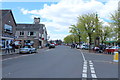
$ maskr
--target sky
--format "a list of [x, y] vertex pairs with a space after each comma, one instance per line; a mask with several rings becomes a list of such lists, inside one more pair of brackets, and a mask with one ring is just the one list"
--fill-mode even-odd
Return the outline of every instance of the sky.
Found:
[[104, 25], [109, 25], [108, 22], [110, 22], [110, 14], [114, 13], [115, 9], [116, 11], [118, 7], [118, 1], [120, 0], [33, 0], [20, 0], [16, 2], [15, 0], [0, 0], [0, 6], [2, 3], [2, 7], [0, 9], [11, 9], [15, 19], [16, 23], [31, 23], [32, 25], [34, 17], [40, 17], [41, 19], [40, 23], [43, 24], [45, 24], [46, 28], [47, 28], [48, 36], [50, 36], [50, 40], [60, 39], [63, 40], [65, 36], [69, 35], [69, 29], [70, 25], [76, 24], [77, 22], [77, 17], [84, 14], [91, 13], [97, 13], [99, 17], [99, 20], [104, 22], [103, 26]]

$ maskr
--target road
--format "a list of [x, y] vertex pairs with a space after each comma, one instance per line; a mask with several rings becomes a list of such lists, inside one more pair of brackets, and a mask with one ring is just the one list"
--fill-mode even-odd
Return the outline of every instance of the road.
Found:
[[21, 55], [19, 56], [15, 56], [7, 58], [4, 58], [2, 62], [2, 73], [3, 78], [118, 78], [118, 64], [113, 62], [113, 55], [109, 55], [94, 53], [89, 53], [88, 51], [77, 49], [71, 49], [70, 47], [66, 46], [58, 46], [54, 49], [47, 49], [39, 50], [38, 53]]

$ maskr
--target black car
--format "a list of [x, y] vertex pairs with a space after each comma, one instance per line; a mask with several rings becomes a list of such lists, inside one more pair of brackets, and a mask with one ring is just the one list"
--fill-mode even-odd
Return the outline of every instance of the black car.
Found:
[[51, 48], [55, 48], [55, 44], [51, 43], [50, 45], [49, 43], [49, 50]]

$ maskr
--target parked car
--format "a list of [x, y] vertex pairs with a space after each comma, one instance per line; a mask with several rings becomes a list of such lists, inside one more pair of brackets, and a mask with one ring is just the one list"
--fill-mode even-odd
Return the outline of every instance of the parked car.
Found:
[[50, 43], [52, 44], [49, 44], [49, 50], [51, 48], [55, 48], [55, 44], [54, 43]]
[[35, 52], [36, 54], [37, 50], [38, 49], [31, 47], [33, 46], [22, 46], [24, 47], [19, 49], [19, 53], [30, 53], [30, 54]]
[[77, 45], [76, 48], [79, 49], [80, 49], [80, 45]]
[[89, 49], [89, 45], [85, 45], [84, 49], [87, 50]]
[[89, 45], [81, 45], [81, 47], [79, 48], [84, 49], [89, 49]]
[[110, 46], [112, 47], [107, 47], [105, 50], [105, 52], [110, 53], [115, 53], [113, 52], [118, 51], [119, 48], [120, 50], [120, 47], [114, 46]]

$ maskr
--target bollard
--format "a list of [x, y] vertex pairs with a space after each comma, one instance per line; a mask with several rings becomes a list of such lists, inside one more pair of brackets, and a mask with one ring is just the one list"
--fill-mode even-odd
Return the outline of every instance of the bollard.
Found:
[[116, 62], [120, 61], [118, 60], [119, 56], [118, 52], [114, 52], [114, 60], [112, 61]]

